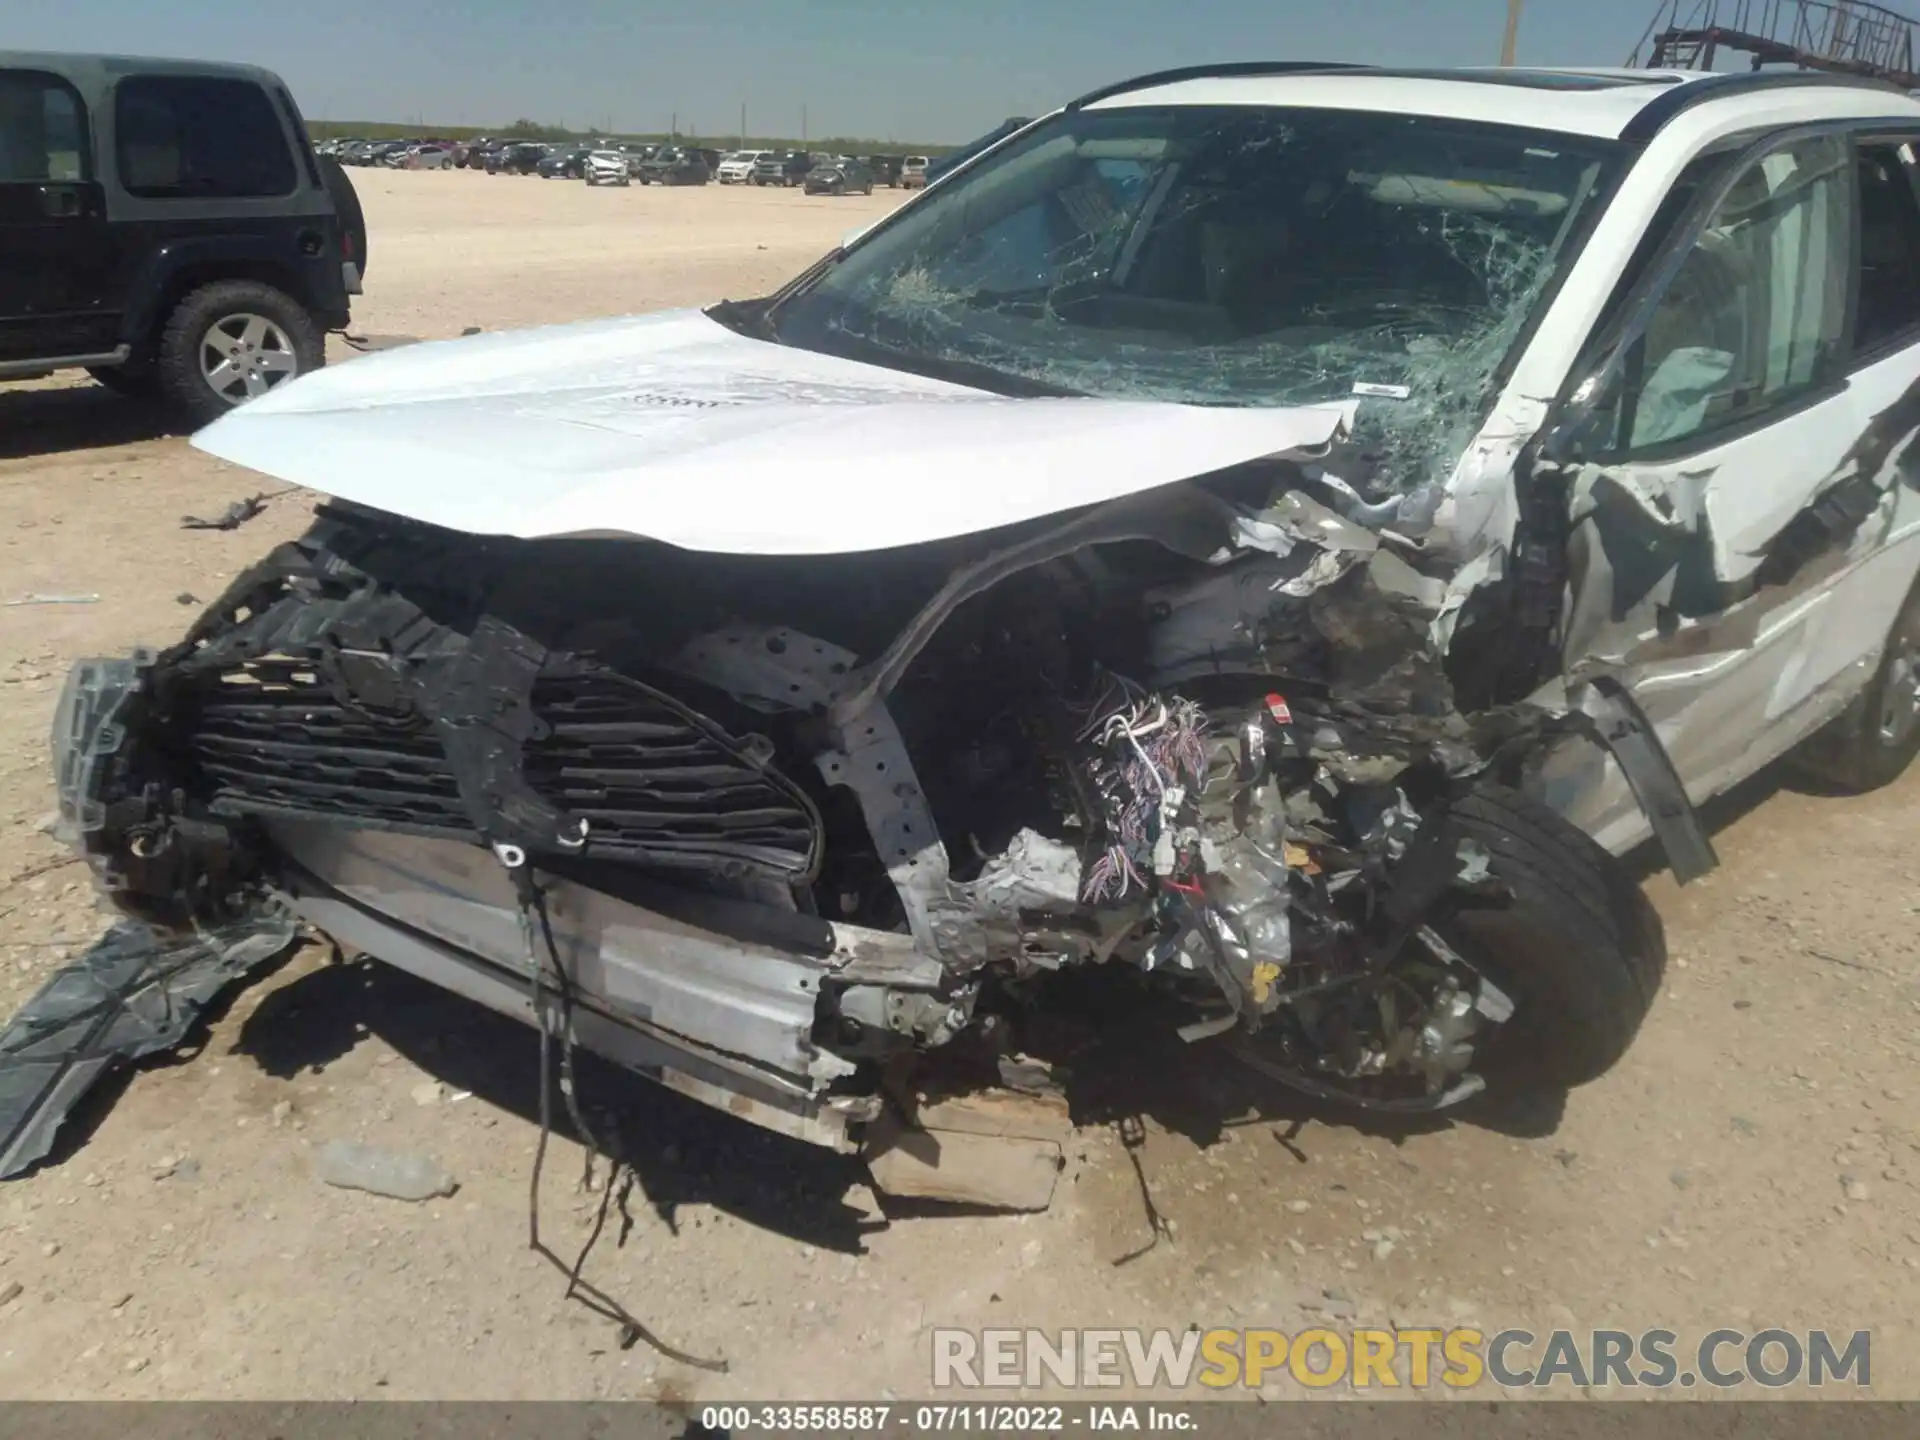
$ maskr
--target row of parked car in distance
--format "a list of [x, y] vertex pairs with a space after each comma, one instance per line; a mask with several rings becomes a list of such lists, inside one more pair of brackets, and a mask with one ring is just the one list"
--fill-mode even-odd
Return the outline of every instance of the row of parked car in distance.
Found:
[[340, 138], [321, 142], [315, 146], [316, 153], [331, 156], [343, 165], [425, 169], [451, 167], [455, 142], [417, 139], [375, 140]]
[[922, 155], [875, 155], [860, 157], [796, 151], [743, 150], [724, 155], [715, 175], [720, 184], [805, 186], [811, 189], [842, 189], [870, 193], [874, 185], [917, 189], [925, 184], [929, 158]]
[[591, 185], [640, 183], [672, 185], [739, 184], [804, 188], [809, 193], [872, 193], [876, 186], [919, 188], [926, 183], [930, 160], [923, 155], [875, 155], [859, 157], [807, 151], [743, 150], [728, 152], [694, 145], [603, 142], [594, 146], [480, 138], [467, 141], [334, 139], [316, 147], [344, 164], [409, 169], [479, 168], [489, 174], [534, 174], [544, 178], [582, 179]]

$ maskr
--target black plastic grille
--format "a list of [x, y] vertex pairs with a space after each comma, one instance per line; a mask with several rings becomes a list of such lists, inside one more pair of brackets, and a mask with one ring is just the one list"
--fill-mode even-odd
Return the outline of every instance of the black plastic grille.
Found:
[[[550, 804], [590, 821], [587, 856], [685, 866], [733, 858], [797, 876], [809, 869], [818, 839], [814, 815], [784, 777], [755, 763], [717, 728], [618, 674], [584, 674], [539, 679], [533, 689], [532, 708], [549, 732], [526, 745], [522, 764], [528, 784]], [[421, 833], [475, 835], [434, 728], [418, 717], [388, 719], [344, 705], [310, 665], [273, 656], [226, 671], [202, 692], [190, 744], [216, 813], [312, 817]]]

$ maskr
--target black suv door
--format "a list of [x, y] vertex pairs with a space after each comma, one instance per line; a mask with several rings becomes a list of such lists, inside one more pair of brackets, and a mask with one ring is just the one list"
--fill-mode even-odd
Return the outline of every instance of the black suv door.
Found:
[[73, 87], [55, 75], [27, 69], [0, 69], [0, 363], [106, 354], [116, 345], [121, 309], [102, 189], [94, 173], [90, 133], [83, 99]]

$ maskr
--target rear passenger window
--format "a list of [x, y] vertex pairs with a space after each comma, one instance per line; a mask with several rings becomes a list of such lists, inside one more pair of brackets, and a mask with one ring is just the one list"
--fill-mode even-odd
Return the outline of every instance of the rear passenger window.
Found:
[[53, 75], [30, 71], [0, 71], [0, 183], [57, 183], [87, 180], [87, 150], [81, 104], [75, 90]]
[[1672, 444], [1739, 426], [1785, 406], [1838, 376], [1852, 266], [1850, 220], [1853, 156], [1848, 140], [1821, 136], [1785, 147], [1754, 162], [1739, 176], [1688, 254], [1629, 359], [1629, 382], [1621, 411], [1620, 437], [1629, 451]]
[[1915, 147], [1911, 144], [1864, 144], [1859, 152], [1860, 270], [1856, 348], [1863, 352], [1875, 350], [1920, 327], [1920, 204], [1911, 178]]
[[265, 90], [245, 80], [180, 76], [142, 76], [123, 79], [116, 89], [115, 142], [122, 185], [132, 194], [152, 198], [238, 198], [283, 196], [296, 188], [296, 170], [279, 117]]

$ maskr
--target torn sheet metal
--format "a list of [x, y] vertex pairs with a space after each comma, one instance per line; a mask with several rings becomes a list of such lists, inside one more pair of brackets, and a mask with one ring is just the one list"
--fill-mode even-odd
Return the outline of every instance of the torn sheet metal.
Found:
[[697, 312], [683, 311], [414, 346], [313, 373], [220, 419], [194, 439], [199, 449], [287, 481], [413, 519], [472, 533], [519, 536], [645, 536], [694, 550], [744, 554], [831, 554], [879, 550], [979, 532], [1137, 493], [1262, 458], [1319, 454], [1341, 431], [1351, 407], [1236, 408], [1071, 398], [1008, 398], [912, 374], [744, 337]]
[[285, 912], [264, 909], [196, 935], [174, 936], [128, 920], [115, 925], [84, 956], [59, 971], [0, 1033], [0, 1178], [13, 1178], [49, 1152], [61, 1123], [85, 1094], [111, 1068], [177, 1044], [222, 988], [285, 952], [296, 942], [299, 927]]
[[1611, 466], [1585, 464], [1568, 471], [1569, 490], [1568, 519], [1574, 523], [1599, 510], [1630, 508], [1641, 522], [1664, 532], [1691, 533], [1701, 529], [1707, 509], [1707, 487], [1718, 472], [1717, 464], [1670, 471], [1661, 466], [1626, 464]]
[[1233, 525], [1233, 541], [1236, 548], [1261, 550], [1284, 558], [1299, 543], [1309, 543], [1330, 552], [1345, 552], [1367, 557], [1379, 548], [1380, 538], [1376, 532], [1341, 515], [1294, 489], [1280, 494], [1260, 514], [1236, 518]]

